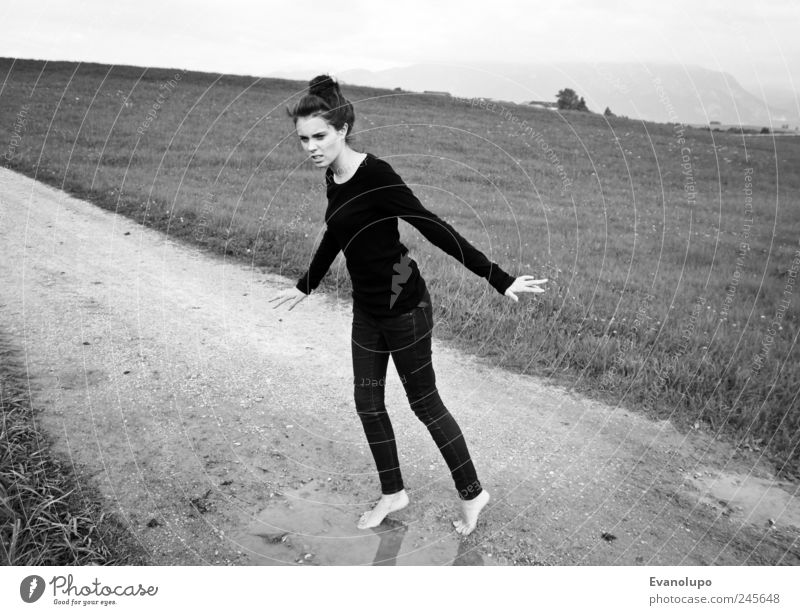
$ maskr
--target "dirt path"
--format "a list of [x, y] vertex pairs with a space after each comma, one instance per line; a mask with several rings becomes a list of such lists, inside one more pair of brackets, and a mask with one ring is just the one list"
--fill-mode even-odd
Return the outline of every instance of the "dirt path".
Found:
[[292, 312], [272, 310], [267, 298], [292, 281], [207, 255], [123, 218], [0, 168], [0, 316], [18, 346], [24, 349], [34, 402], [45, 409], [41, 421], [83, 478], [97, 483], [109, 509], [128, 525], [155, 564], [395, 563], [400, 564], [800, 564], [800, 492], [797, 485], [776, 482], [766, 466], [696, 432], [684, 438], [669, 425], [568, 394], [537, 379], [508, 373], [434, 342], [434, 358], [441, 395], [462, 426], [482, 481], [493, 497], [473, 535], [461, 539], [450, 525], [459, 505], [446, 466], [425, 429], [410, 410], [397, 374], [390, 368], [387, 396], [412, 504], [378, 532], [356, 530], [357, 516], [380, 494], [375, 472], [352, 402], [349, 299], [313, 295]]

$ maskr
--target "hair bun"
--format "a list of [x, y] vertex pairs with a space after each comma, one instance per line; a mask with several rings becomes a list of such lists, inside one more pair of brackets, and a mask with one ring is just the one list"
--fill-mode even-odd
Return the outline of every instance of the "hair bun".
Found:
[[326, 74], [314, 77], [309, 83], [309, 94], [315, 95], [326, 100], [332, 100], [337, 101], [339, 97], [340, 93], [339, 87], [337, 83], [333, 78]]
[[338, 131], [346, 127], [345, 139], [346, 143], [351, 143], [355, 116], [353, 105], [342, 93], [338, 82], [327, 74], [321, 74], [310, 80], [308, 84], [308, 90], [293, 107], [286, 109], [288, 116], [292, 118], [296, 127], [298, 118], [321, 117]]

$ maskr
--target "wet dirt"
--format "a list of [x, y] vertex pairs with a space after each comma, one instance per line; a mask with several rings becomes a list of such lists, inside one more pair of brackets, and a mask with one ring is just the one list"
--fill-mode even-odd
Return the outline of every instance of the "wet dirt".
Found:
[[368, 530], [358, 530], [353, 523], [354, 511], [350, 498], [343, 494], [332, 493], [326, 484], [315, 485], [314, 481], [299, 489], [276, 493], [269, 506], [247, 521], [249, 525], [229, 536], [249, 553], [254, 563], [266, 565], [298, 564], [317, 565], [497, 565], [501, 563], [479, 547], [458, 539], [455, 533], [429, 533], [424, 525], [415, 522], [415, 513], [426, 513], [413, 508], [395, 512], [379, 526]]
[[776, 519], [780, 519], [781, 523], [800, 530], [800, 486], [793, 483], [756, 477], [751, 475], [734, 474], [725, 472], [709, 471], [702, 475], [692, 476], [691, 480], [700, 492], [700, 499], [703, 503], [721, 510], [722, 514], [729, 515], [732, 519], [761, 526], [770, 526], [776, 524]]
[[0, 311], [6, 331], [22, 353], [41, 427], [52, 437], [55, 451], [70, 461], [82, 481], [91, 481], [101, 492], [105, 508], [130, 528], [153, 564], [378, 565], [608, 564], [613, 565], [799, 564], [798, 487], [778, 480], [756, 452], [738, 450], [702, 431], [679, 434], [669, 423], [649, 421], [632, 410], [591, 401], [540, 379], [506, 372], [434, 340], [434, 362], [441, 396], [462, 427], [483, 484], [492, 497], [472, 535], [461, 538], [452, 526], [460, 507], [448, 470], [427, 431], [410, 410], [397, 374], [390, 366], [386, 393], [410, 504], [376, 530], [356, 530], [357, 519], [380, 495], [375, 469], [352, 402], [349, 296], [314, 294], [292, 311], [273, 310], [267, 300], [294, 281], [208, 254], [5, 169], [0, 169]]

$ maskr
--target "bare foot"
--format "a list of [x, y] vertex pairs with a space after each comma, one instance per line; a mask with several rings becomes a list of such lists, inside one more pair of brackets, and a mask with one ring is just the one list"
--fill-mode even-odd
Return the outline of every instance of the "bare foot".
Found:
[[462, 500], [462, 519], [453, 521], [456, 531], [463, 535], [468, 535], [474, 530], [480, 513], [482, 509], [488, 502], [490, 498], [489, 494], [484, 488], [478, 496], [470, 500]]
[[409, 501], [408, 497], [404, 489], [394, 494], [383, 494], [380, 499], [372, 509], [363, 513], [357, 524], [358, 529], [365, 529], [378, 526], [389, 513], [399, 510], [408, 505]]

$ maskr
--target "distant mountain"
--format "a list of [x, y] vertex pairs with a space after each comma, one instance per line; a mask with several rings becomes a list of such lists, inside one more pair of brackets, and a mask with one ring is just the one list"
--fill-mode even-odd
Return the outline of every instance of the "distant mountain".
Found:
[[[714, 121], [719, 123], [780, 127], [787, 123], [793, 128], [800, 125], [800, 111], [795, 103], [783, 107], [771, 106], [741, 86], [732, 75], [699, 67], [670, 64], [636, 64], [632, 63], [482, 64], [468, 66], [428, 63], [379, 71], [349, 70], [336, 73], [337, 78], [346, 83], [393, 89], [397, 87], [414, 91], [447, 91], [456, 96], [468, 97], [479, 96], [522, 103], [533, 100], [554, 101], [559, 90], [569, 87], [585, 98], [591, 111], [602, 112], [607, 106], [617, 115], [660, 122], [707, 123]], [[306, 79], [314, 75], [296, 72], [281, 77]], [[792, 101], [784, 89], [781, 102]], [[771, 102], [777, 100], [777, 95], [764, 97]]]
[[762, 96], [772, 108], [788, 110], [790, 116], [793, 115], [797, 116], [800, 115], [800, 95], [787, 87], [777, 87], [773, 85], [753, 84], [743, 84], [743, 87], [757, 96]]

